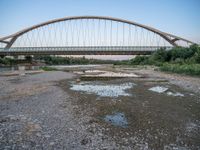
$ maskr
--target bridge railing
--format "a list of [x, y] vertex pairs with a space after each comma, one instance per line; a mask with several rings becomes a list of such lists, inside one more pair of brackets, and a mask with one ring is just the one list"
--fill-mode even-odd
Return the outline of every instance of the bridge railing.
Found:
[[5, 52], [30, 52], [35, 51], [33, 52], [39, 51], [37, 52], [46, 51], [155, 51], [161, 48], [166, 48], [164, 49], [168, 50], [172, 48], [172, 46], [165, 47], [155, 46], [71, 46], [67, 47], [13, 47], [8, 49], [2, 48], [0, 48], [0, 51]]

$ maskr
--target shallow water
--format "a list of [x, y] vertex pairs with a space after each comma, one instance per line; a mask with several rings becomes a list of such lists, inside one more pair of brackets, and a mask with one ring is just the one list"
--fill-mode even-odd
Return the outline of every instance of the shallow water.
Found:
[[112, 124], [112, 125], [119, 126], [125, 128], [128, 126], [128, 122], [124, 114], [124, 113], [117, 112], [115, 113], [110, 115], [106, 115], [104, 118], [105, 121]]
[[179, 92], [174, 92], [174, 93], [170, 91], [166, 93], [168, 94], [166, 95], [173, 96], [179, 96], [183, 97], [185, 95]]
[[160, 86], [153, 86], [155, 87], [151, 87], [149, 90], [153, 92], [159, 93], [163, 93], [168, 95], [169, 96], [175, 96], [184, 97], [184, 94], [183, 94], [179, 92], [173, 91], [173, 89], [169, 89], [168, 87]]
[[40, 68], [40, 66], [11, 66], [9, 67], [0, 67], [0, 72], [11, 71], [17, 71], [20, 70], [18, 71], [32, 70], [39, 70]]
[[156, 86], [149, 89], [149, 90], [154, 92], [161, 93], [162, 93], [168, 90], [168, 88], [166, 87], [160, 86]]
[[102, 65], [51, 65], [53, 66], [49, 66], [57, 69], [73, 68], [89, 68], [101, 66]]
[[87, 93], [88, 94], [95, 94], [102, 97], [113, 97], [126, 96], [130, 96], [131, 94], [125, 91], [125, 90], [129, 89], [133, 87], [134, 83], [125, 83], [117, 85], [113, 84], [106, 84], [100, 85], [96, 85], [91, 82], [82, 82], [78, 84], [72, 84], [72, 87], [69, 89], [76, 91], [82, 91]]
[[98, 122], [101, 126], [109, 129], [108, 134], [116, 137], [118, 142], [120, 142], [122, 138], [126, 137], [127, 139], [132, 138], [137, 139], [135, 144], [141, 144], [147, 143], [149, 149], [196, 149], [200, 148], [199, 140], [200, 138], [200, 108], [199, 95], [184, 90], [167, 82], [153, 82], [136, 78], [127, 78], [115, 79], [109, 78], [112, 80], [92, 81], [76, 83], [74, 82], [69, 82], [70, 93], [73, 97], [77, 97], [78, 101], [77, 105], [83, 106], [83, 110], [87, 109], [87, 106], [94, 107], [96, 111], [93, 112], [92, 116], [98, 120]]

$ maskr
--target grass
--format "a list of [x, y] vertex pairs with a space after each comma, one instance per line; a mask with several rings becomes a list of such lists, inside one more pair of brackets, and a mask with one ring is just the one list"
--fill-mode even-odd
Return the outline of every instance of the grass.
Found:
[[175, 73], [190, 75], [193, 75], [200, 76], [200, 64], [172, 64], [167, 63], [163, 64], [161, 67], [160, 65], [160, 70], [163, 71]]

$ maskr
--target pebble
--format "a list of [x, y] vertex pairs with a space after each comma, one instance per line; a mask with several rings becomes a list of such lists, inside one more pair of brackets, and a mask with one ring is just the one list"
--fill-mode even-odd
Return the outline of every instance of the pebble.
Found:
[[36, 133], [36, 136], [41, 137], [41, 133]]
[[43, 136], [46, 138], [50, 138], [51, 136], [47, 134]]
[[103, 136], [103, 134], [101, 133], [97, 134], [100, 136]]
[[52, 146], [56, 143], [52, 142], [49, 142], [51, 143], [48, 145]]

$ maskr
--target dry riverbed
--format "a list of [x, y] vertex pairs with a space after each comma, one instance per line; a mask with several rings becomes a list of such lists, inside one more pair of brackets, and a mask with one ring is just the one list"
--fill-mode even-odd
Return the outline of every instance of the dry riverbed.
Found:
[[28, 74], [9, 76], [0, 76], [0, 149], [98, 149], [159, 149], [164, 149], [168, 150], [175, 149], [200, 149], [200, 79], [196, 77], [192, 77], [168, 74], [155, 71], [150, 68], [146, 69], [126, 68], [114, 68], [110, 66], [91, 66], [86, 69], [80, 68], [76, 66], [75, 68], [70, 67], [64, 71], [39, 72], [36, 74]]

